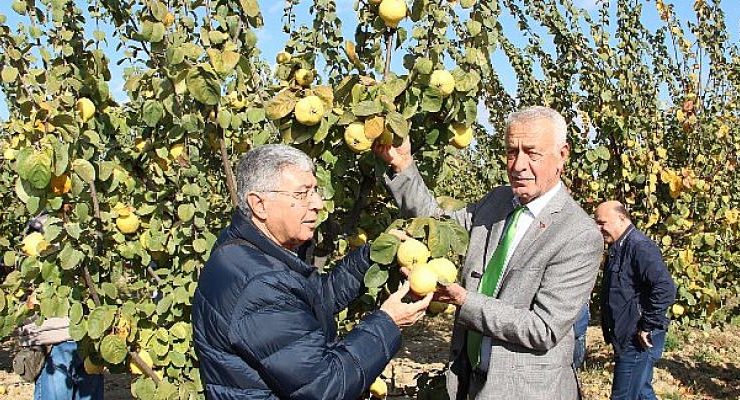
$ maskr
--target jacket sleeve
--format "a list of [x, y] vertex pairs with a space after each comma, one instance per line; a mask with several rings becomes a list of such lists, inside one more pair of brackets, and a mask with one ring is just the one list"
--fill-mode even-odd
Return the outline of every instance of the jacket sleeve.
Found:
[[377, 311], [369, 315], [341, 340], [329, 341], [306, 301], [296, 295], [295, 286], [288, 275], [279, 275], [277, 279], [261, 280], [250, 284], [242, 299], [236, 307], [245, 311], [236, 314], [230, 325], [229, 341], [236, 354], [257, 371], [269, 387], [282, 399], [357, 399], [380, 373], [400, 347], [401, 340], [400, 331], [385, 312]]
[[471, 204], [464, 208], [453, 212], [446, 212], [440, 208], [434, 196], [429, 190], [423, 180], [414, 162], [401, 172], [392, 176], [386, 174], [385, 179], [386, 185], [400, 208], [402, 216], [407, 217], [421, 217], [428, 216], [437, 217], [446, 215], [452, 218], [469, 231], [472, 227], [472, 221], [477, 205]]
[[583, 231], [566, 244], [560, 252], [547, 266], [530, 309], [515, 307], [505, 301], [479, 293], [469, 291], [465, 302], [460, 309], [457, 321], [466, 328], [474, 329], [492, 338], [516, 344], [529, 349], [545, 351], [554, 347], [572, 329], [577, 316], [583, 305], [587, 300], [594, 285], [603, 249], [603, 240], [596, 228]]
[[635, 251], [632, 259], [634, 272], [638, 278], [639, 286], [638, 291], [647, 295], [641, 295], [641, 301], [642, 313], [638, 328], [643, 331], [649, 331], [653, 329], [666, 329], [668, 326], [667, 309], [675, 301], [676, 287], [657, 247], [654, 243], [647, 241], [641, 241], [636, 243]]
[[351, 301], [358, 297], [364, 284], [364, 275], [369, 268], [370, 264], [369, 255], [369, 245], [364, 245], [352, 251], [328, 274], [321, 276], [324, 300], [326, 304], [333, 305], [333, 314], [337, 313], [348, 306]]

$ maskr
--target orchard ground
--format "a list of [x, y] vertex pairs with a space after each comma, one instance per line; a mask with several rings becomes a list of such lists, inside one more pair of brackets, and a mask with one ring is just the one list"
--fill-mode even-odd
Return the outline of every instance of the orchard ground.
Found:
[[[665, 400], [740, 399], [740, 324], [729, 324], [722, 328], [716, 328], [705, 332], [691, 328], [672, 328], [664, 355], [657, 366], [653, 385], [659, 397]], [[382, 374], [389, 383], [389, 397], [397, 399], [435, 399], [440, 397], [428, 395], [442, 390], [444, 383], [439, 375], [444, 365], [450, 340], [452, 320], [451, 316], [440, 315], [426, 318], [416, 325], [404, 330], [404, 346]], [[588, 329], [588, 357], [585, 368], [580, 374], [586, 399], [608, 399], [613, 365], [610, 349], [602, 340], [600, 328], [593, 326]], [[0, 384], [7, 387], [8, 393], [0, 398], [17, 400], [32, 399], [33, 385], [21, 382], [18, 376], [13, 374], [11, 366], [13, 343], [8, 340], [0, 349]], [[131, 375], [106, 375], [105, 396], [108, 400], [132, 399], [129, 389]]]

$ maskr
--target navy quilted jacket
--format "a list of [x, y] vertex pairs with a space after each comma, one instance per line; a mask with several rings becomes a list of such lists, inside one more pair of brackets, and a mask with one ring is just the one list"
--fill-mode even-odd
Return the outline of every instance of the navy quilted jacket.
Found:
[[369, 267], [369, 248], [365, 246], [351, 253], [330, 274], [320, 274], [313, 268], [263, 235], [243, 213], [236, 212], [229, 227], [222, 232], [199, 279], [193, 302], [192, 315], [195, 349], [200, 361], [200, 371], [207, 399], [357, 399], [381, 372], [400, 347], [401, 337], [399, 329], [384, 311], [376, 311], [370, 314], [347, 335], [341, 339], [337, 337], [335, 315], [361, 293], [364, 273]]

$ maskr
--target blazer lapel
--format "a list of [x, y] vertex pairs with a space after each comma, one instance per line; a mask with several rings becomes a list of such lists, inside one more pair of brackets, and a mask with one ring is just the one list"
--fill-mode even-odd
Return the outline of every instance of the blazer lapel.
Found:
[[532, 249], [536, 249], [533, 245], [538, 239], [553, 223], [554, 215], [562, 210], [568, 195], [565, 187], [563, 186], [530, 225], [522, 239], [515, 249], [502, 277], [502, 283], [512, 270], [520, 269], [526, 267], [522, 263], [526, 258]]

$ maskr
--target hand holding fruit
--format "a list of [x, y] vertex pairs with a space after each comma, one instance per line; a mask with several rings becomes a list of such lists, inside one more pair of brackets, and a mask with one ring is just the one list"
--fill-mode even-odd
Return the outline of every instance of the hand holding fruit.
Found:
[[405, 303], [401, 300], [410, 291], [410, 283], [407, 281], [401, 285], [397, 291], [390, 295], [386, 301], [379, 308], [388, 314], [397, 326], [408, 326], [413, 324], [419, 320], [424, 314], [432, 299], [432, 293], [427, 294], [425, 297], [418, 301], [410, 303]]

